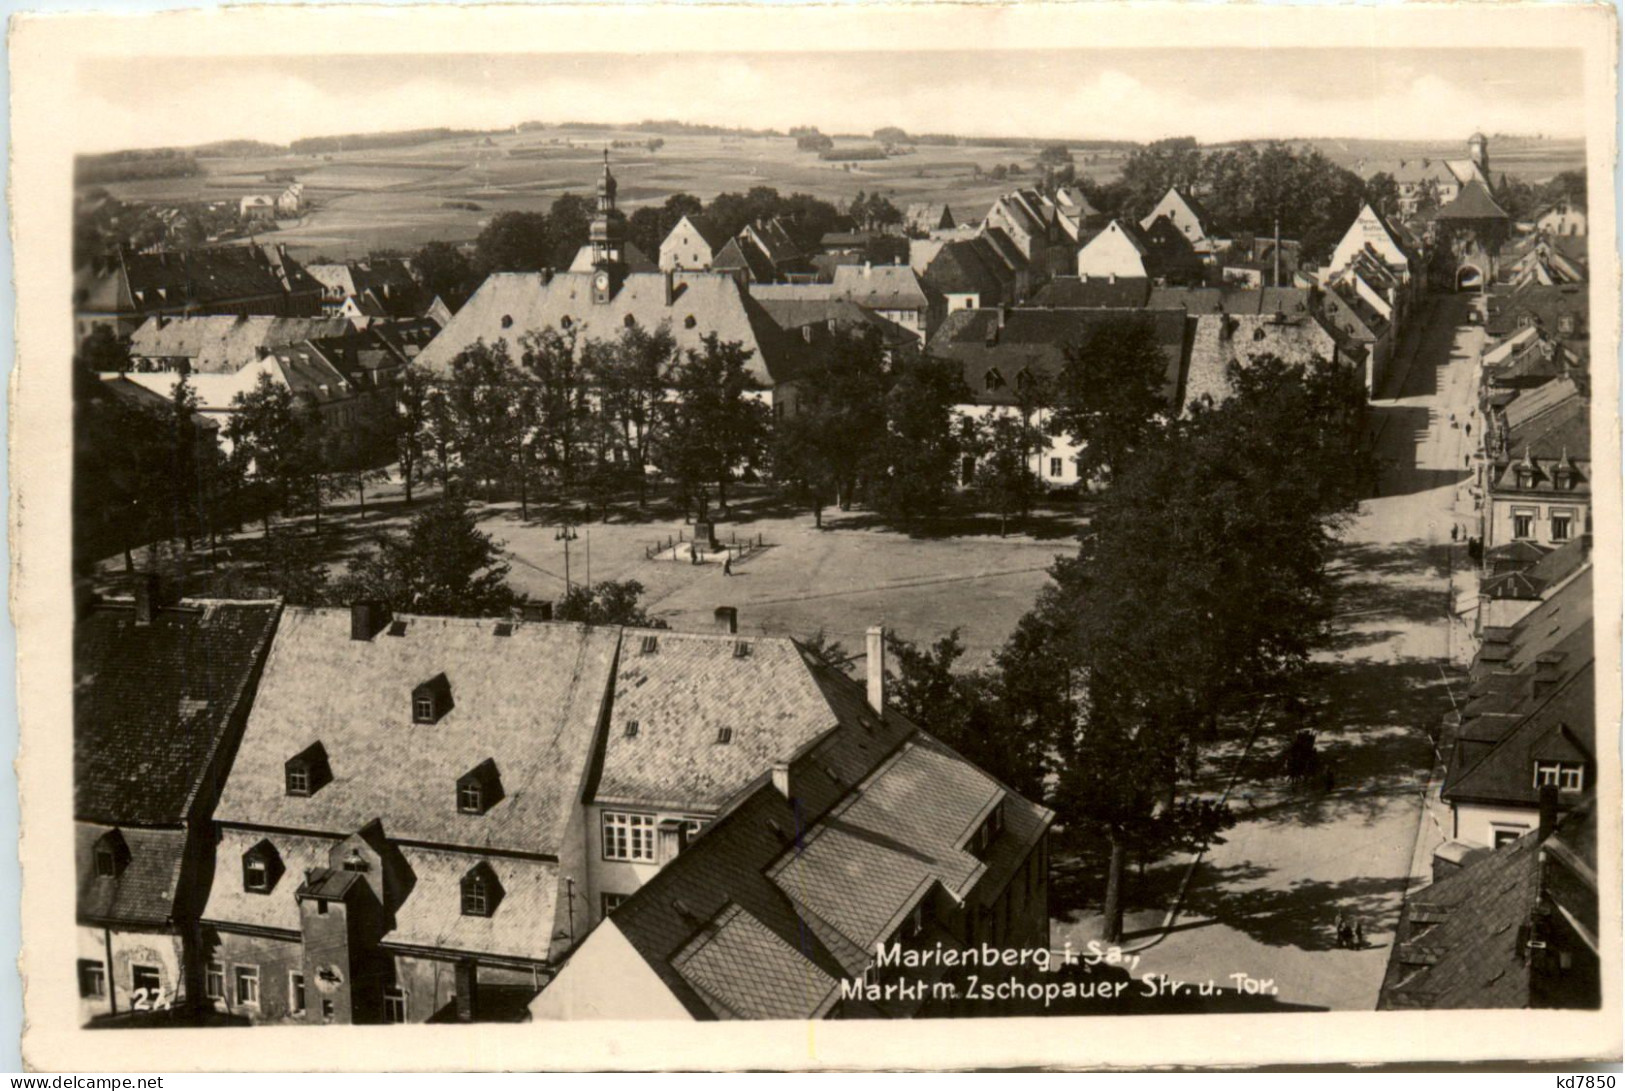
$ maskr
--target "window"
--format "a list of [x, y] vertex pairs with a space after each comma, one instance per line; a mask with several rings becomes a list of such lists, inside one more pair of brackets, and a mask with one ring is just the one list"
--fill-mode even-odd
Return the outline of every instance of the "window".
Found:
[[344, 861], [341, 869], [346, 872], [359, 873], [367, 873], [371, 870], [369, 863], [357, 853], [353, 851]]
[[237, 1005], [259, 1007], [259, 972], [257, 966], [236, 966], [234, 970], [235, 998]]
[[100, 961], [88, 960], [78, 960], [78, 971], [79, 990], [81, 998], [102, 998], [106, 996], [106, 976], [104, 964]]
[[604, 812], [602, 816], [603, 856], [605, 860], [656, 862], [655, 819], [652, 815]]
[[475, 780], [469, 779], [464, 781], [458, 786], [457, 797], [459, 810], [464, 813], [482, 813], [482, 793], [480, 784]]
[[1534, 514], [1530, 512], [1513, 512], [1513, 539], [1530, 539], [1533, 535]]
[[270, 891], [269, 867], [268, 862], [262, 855], [252, 854], [244, 858], [244, 881], [245, 889], [252, 892], [266, 892]]
[[1517, 840], [1528, 831], [1522, 828], [1514, 829], [1506, 829], [1502, 828], [1494, 830], [1494, 848], [1498, 849], [1505, 845]]
[[219, 962], [210, 962], [206, 964], [205, 975], [205, 996], [210, 1000], [225, 1000], [225, 970], [223, 964]]
[[1572, 315], [1566, 314], [1560, 316], [1558, 322], [1558, 329], [1561, 334], [1571, 335], [1575, 333], [1576, 329], [1576, 318]]
[[95, 875], [100, 878], [111, 878], [117, 875], [117, 857], [112, 845], [104, 839], [95, 846]]
[[310, 774], [308, 766], [301, 762], [290, 762], [285, 769], [286, 783], [286, 794], [293, 796], [308, 796], [310, 792]]
[[1553, 511], [1551, 515], [1551, 537], [1554, 542], [1568, 541], [1571, 536], [1572, 530], [1572, 513], [1565, 511], [1561, 512]]
[[1063, 476], [1063, 460], [1059, 457], [1051, 457], [1049, 460], [1049, 470], [1051, 478], [1059, 478]]
[[607, 917], [627, 899], [628, 895], [606, 892], [601, 894], [601, 913], [603, 917]]
[[307, 1002], [306, 997], [305, 979], [303, 973], [297, 972], [289, 972], [289, 1013], [293, 1015], [303, 1015], [306, 1011]]
[[484, 874], [474, 873], [464, 878], [462, 886], [462, 914], [472, 916], [488, 916], [490, 908], [489, 887]]
[[432, 697], [423, 695], [415, 698], [413, 707], [414, 711], [414, 721], [422, 723], [430, 723], [434, 721], [434, 703]]
[[400, 1024], [407, 1023], [408, 993], [398, 985], [385, 988], [383, 996], [384, 1019], [386, 1023]]
[[511, 328], [513, 324], [513, 320], [511, 315], [503, 315], [501, 318], [501, 328], [506, 329]]
[[1571, 792], [1579, 791], [1583, 786], [1584, 763], [1568, 762], [1552, 762], [1538, 761], [1535, 765], [1534, 787], [1539, 788], [1550, 786], [1557, 787], [1560, 791]]
[[732, 728], [729, 726], [723, 726], [718, 729], [716, 740], [717, 744], [730, 744], [732, 737]]

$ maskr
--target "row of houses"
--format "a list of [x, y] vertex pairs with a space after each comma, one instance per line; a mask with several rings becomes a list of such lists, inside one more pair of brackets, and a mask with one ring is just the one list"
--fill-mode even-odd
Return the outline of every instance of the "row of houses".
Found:
[[916, 1015], [920, 1006], [844, 995], [840, 984], [873, 973], [876, 944], [1047, 946], [1047, 810], [1008, 789], [887, 706], [882, 631], [870, 631], [865, 680], [853, 680], [792, 640], [739, 634], [734, 610], [719, 608], [716, 632], [688, 633], [550, 622], [534, 607], [515, 617], [480, 619], [398, 615], [377, 604], [306, 610], [271, 602], [165, 601], [155, 580], [142, 580], [132, 600], [82, 601], [75, 636], [75, 792], [79, 991], [85, 1020], [111, 1024], [160, 1008], [187, 1022], [330, 1024], [574, 1018], [817, 1018]]

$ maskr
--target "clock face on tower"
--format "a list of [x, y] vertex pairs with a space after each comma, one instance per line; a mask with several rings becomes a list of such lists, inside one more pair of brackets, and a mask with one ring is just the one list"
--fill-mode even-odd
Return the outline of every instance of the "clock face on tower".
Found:
[[595, 288], [600, 292], [607, 292], [610, 282], [610, 277], [608, 272], [604, 270], [600, 270], [596, 275], [594, 281]]

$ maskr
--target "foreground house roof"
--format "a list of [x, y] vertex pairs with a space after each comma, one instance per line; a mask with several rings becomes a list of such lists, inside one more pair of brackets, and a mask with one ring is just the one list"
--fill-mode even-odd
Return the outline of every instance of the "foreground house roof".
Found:
[[140, 624], [133, 601], [96, 603], [74, 626], [74, 809], [76, 818], [137, 826], [175, 825], [193, 817], [194, 807], [232, 748], [279, 615], [278, 603], [190, 600], [154, 610], [150, 624]]
[[[217, 810], [217, 821], [345, 836], [378, 819], [391, 839], [549, 855], [563, 851], [565, 826], [575, 806], [609, 680], [618, 631], [581, 626], [400, 615], [369, 639], [352, 639], [352, 613], [348, 610], [289, 607], [275, 636], [240, 751]], [[455, 780], [490, 761], [503, 789], [500, 800], [478, 817], [458, 812]], [[306, 796], [288, 795], [284, 775], [287, 762], [320, 746], [331, 781]], [[415, 720], [417, 690], [431, 684], [444, 687], [444, 706], [432, 723]]]
[[291, 345], [309, 339], [342, 336], [351, 330], [349, 322], [339, 317], [288, 317], [264, 315], [150, 317], [132, 334], [130, 348], [131, 358], [171, 359], [184, 358], [192, 371], [213, 374], [229, 374], [258, 359], [259, 350]]

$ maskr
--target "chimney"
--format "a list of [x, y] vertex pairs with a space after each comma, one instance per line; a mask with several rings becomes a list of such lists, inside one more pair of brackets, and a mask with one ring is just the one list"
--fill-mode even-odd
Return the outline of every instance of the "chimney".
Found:
[[665, 306], [670, 307], [674, 305], [676, 291], [674, 270], [669, 269], [664, 272], [664, 300]]
[[468, 1023], [476, 1021], [477, 1015], [478, 963], [472, 959], [461, 959], [454, 966], [454, 984], [457, 1022]]
[[520, 607], [520, 615], [522, 620], [532, 622], [551, 622], [553, 618], [553, 603], [549, 601], [527, 601]]
[[738, 630], [738, 612], [736, 607], [728, 606], [718, 606], [714, 612], [714, 621], [716, 631], [723, 634], [736, 634]]
[[771, 770], [772, 783], [776, 791], [786, 799], [791, 799], [790, 780], [790, 765], [786, 760], [773, 763]]
[[391, 617], [390, 608], [382, 602], [371, 601], [352, 603], [351, 608], [351, 639], [355, 641], [371, 641], [384, 626], [388, 624]]
[[1539, 810], [1538, 839], [1542, 842], [1550, 836], [1556, 825], [1558, 813], [1558, 787], [1550, 784], [1541, 786], [1539, 794]]
[[135, 625], [140, 626], [150, 626], [160, 605], [161, 585], [160, 576], [156, 573], [142, 573], [137, 575], [134, 589], [135, 609]]
[[881, 626], [870, 626], [866, 633], [866, 657], [867, 697], [869, 705], [878, 713], [884, 713], [886, 692], [885, 675], [885, 654], [884, 645], [885, 629]]
[[997, 316], [998, 326], [1001, 330], [1006, 327], [1009, 313], [1009, 309], [1007, 305], [1001, 303], [997, 309]]

